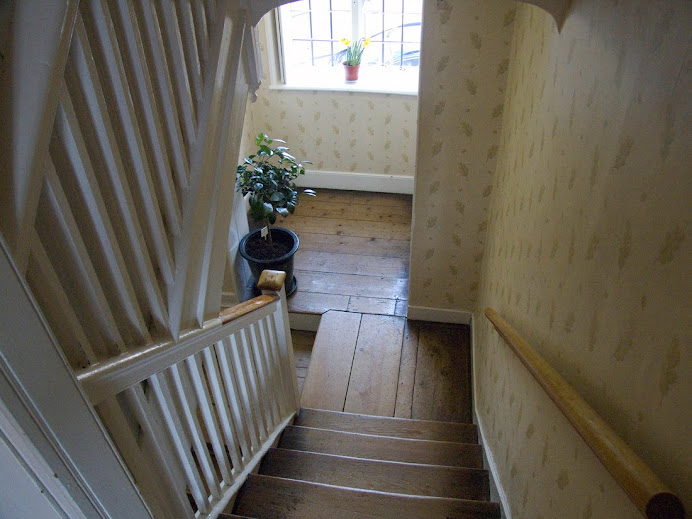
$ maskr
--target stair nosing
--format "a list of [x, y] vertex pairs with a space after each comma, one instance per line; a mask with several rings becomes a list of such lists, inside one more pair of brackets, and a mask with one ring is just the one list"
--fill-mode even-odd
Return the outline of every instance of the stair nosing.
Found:
[[311, 454], [321, 456], [346, 459], [352, 459], [366, 462], [379, 463], [393, 465], [401, 465], [425, 467], [432, 467], [485, 474], [489, 474], [489, 470], [484, 468], [451, 465], [429, 464], [425, 463], [401, 461], [366, 458], [361, 458], [357, 456], [350, 456], [314, 451], [294, 449], [279, 447], [273, 447], [268, 451], [292, 451]]
[[340, 486], [324, 483], [315, 482], [290, 478], [279, 477], [253, 473], [248, 476], [248, 480], [255, 478], [268, 478], [271, 480], [282, 480], [294, 482], [303, 485], [309, 485], [327, 488], [331, 488], [341, 490], [347, 490], [355, 492], [360, 492], [385, 496], [405, 497], [414, 499], [461, 502], [470, 503], [480, 503], [495, 508], [499, 508], [499, 504], [491, 501], [465, 499], [435, 496], [423, 496], [412, 494], [406, 494], [374, 490]]
[[289, 427], [297, 429], [305, 430], [309, 429], [336, 433], [355, 436], [361, 436], [371, 438], [396, 440], [416, 442], [427, 442], [437, 444], [462, 445], [481, 447], [480, 443], [457, 442], [440, 440], [433, 440], [421, 438], [409, 438], [396, 436], [380, 435], [339, 430], [316, 427], [296, 425], [288, 425], [285, 430]]
[[453, 422], [438, 420], [430, 420], [411, 418], [395, 417], [389, 416], [371, 415], [363, 413], [355, 413], [344, 411], [340, 411], [325, 409], [321, 409], [306, 407], [301, 407], [299, 411], [298, 416], [302, 410], [313, 411], [320, 413], [325, 413], [337, 415], [344, 415], [362, 417], [368, 419], [380, 419], [395, 422], [410, 422], [435, 424], [452, 425], [459, 425], [478, 429], [478, 425], [472, 422]]

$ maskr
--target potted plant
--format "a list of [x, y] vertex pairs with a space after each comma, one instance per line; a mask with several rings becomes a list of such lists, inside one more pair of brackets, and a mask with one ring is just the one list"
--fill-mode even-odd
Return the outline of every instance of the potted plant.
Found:
[[343, 63], [346, 76], [346, 81], [356, 81], [358, 78], [359, 69], [363, 52], [370, 42], [370, 38], [361, 38], [355, 42], [344, 38], [340, 40], [346, 47], [346, 59]]
[[[300, 162], [289, 153], [284, 140], [269, 138], [265, 133], [259, 133], [255, 140], [258, 152], [243, 159], [236, 172], [237, 190], [248, 196], [250, 218], [261, 224], [261, 228], [244, 236], [239, 245], [240, 253], [248, 262], [256, 283], [263, 269], [285, 270], [287, 282], [286, 287], [287, 295], [294, 293], [297, 287], [297, 282], [293, 273], [293, 257], [299, 246], [298, 236], [292, 230], [271, 226], [276, 222], [277, 214], [286, 217], [293, 214], [298, 203], [298, 189], [294, 181], [298, 176], [306, 174], [303, 164], [310, 164], [309, 160]], [[305, 188], [304, 193], [315, 197], [315, 191]]]

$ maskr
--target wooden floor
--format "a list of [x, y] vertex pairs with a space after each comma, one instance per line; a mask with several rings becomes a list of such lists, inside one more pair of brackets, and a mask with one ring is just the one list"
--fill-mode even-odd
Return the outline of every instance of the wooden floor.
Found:
[[317, 197], [302, 196], [295, 214], [276, 224], [291, 229], [299, 235], [300, 247], [295, 256], [294, 273], [298, 281], [298, 291], [288, 300], [289, 312], [320, 313], [332, 310], [389, 315], [405, 315], [407, 310], [412, 197], [408, 195], [318, 189]]
[[301, 406], [306, 407], [374, 415], [442, 421], [471, 422], [470, 345], [469, 327], [465, 326], [408, 321], [403, 317], [330, 311], [324, 314], [309, 360], [310, 365], [305, 379], [301, 380], [310, 340], [314, 337], [308, 332], [293, 332], [294, 344], [299, 372], [299, 383], [302, 387]]

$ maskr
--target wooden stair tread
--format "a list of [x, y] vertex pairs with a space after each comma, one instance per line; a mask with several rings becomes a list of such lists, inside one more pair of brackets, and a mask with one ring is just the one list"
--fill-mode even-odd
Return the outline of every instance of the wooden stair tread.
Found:
[[435, 465], [415, 464], [347, 457], [278, 448], [270, 450], [263, 459], [259, 472], [265, 475], [327, 484], [331, 485], [392, 493], [489, 501], [489, 483], [488, 474], [486, 470]]
[[330, 311], [323, 314], [313, 347], [310, 365], [305, 380], [301, 397], [301, 404], [307, 407], [342, 411], [344, 407], [354, 353], [361, 320], [361, 314], [334, 311]]
[[320, 429], [297, 426], [287, 426], [278, 445], [282, 448], [378, 460], [453, 466], [460, 466], [472, 468], [482, 468], [482, 456], [480, 444], [471, 444], [390, 437]]
[[466, 443], [478, 443], [477, 427], [473, 424], [449, 422], [441, 422], [373, 416], [360, 414], [342, 413], [332, 411], [302, 408], [293, 425], [374, 435], [392, 436], [403, 438], [420, 439]]
[[255, 474], [251, 474], [239, 493], [234, 513], [270, 519], [322, 519], [326, 517], [333, 519], [366, 519], [379, 518], [402, 519], [434, 518], [455, 519], [496, 519], [500, 517], [499, 505], [489, 502], [433, 497], [412, 496], [346, 488]]

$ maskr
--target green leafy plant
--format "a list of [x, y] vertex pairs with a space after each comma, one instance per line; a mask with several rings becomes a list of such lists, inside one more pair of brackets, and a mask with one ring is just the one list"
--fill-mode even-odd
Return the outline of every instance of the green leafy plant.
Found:
[[340, 40], [347, 47], [346, 52], [346, 61], [343, 63], [348, 66], [355, 66], [360, 64], [364, 50], [370, 43], [370, 38], [361, 38], [355, 42], [344, 38]]
[[[264, 133], [259, 133], [254, 141], [258, 149], [257, 153], [244, 158], [242, 163], [237, 167], [236, 180], [237, 190], [241, 191], [243, 195], [250, 195], [248, 199], [250, 208], [249, 215], [255, 220], [263, 223], [268, 227], [276, 222], [277, 214], [286, 217], [293, 214], [298, 203], [298, 189], [294, 181], [298, 176], [305, 174], [304, 164], [311, 164], [310, 160], [301, 162], [288, 152], [289, 148], [281, 145], [272, 147], [275, 143], [286, 144], [283, 140], [270, 138]], [[302, 193], [315, 197], [315, 191], [306, 188]], [[271, 231], [267, 236], [271, 243]]]

